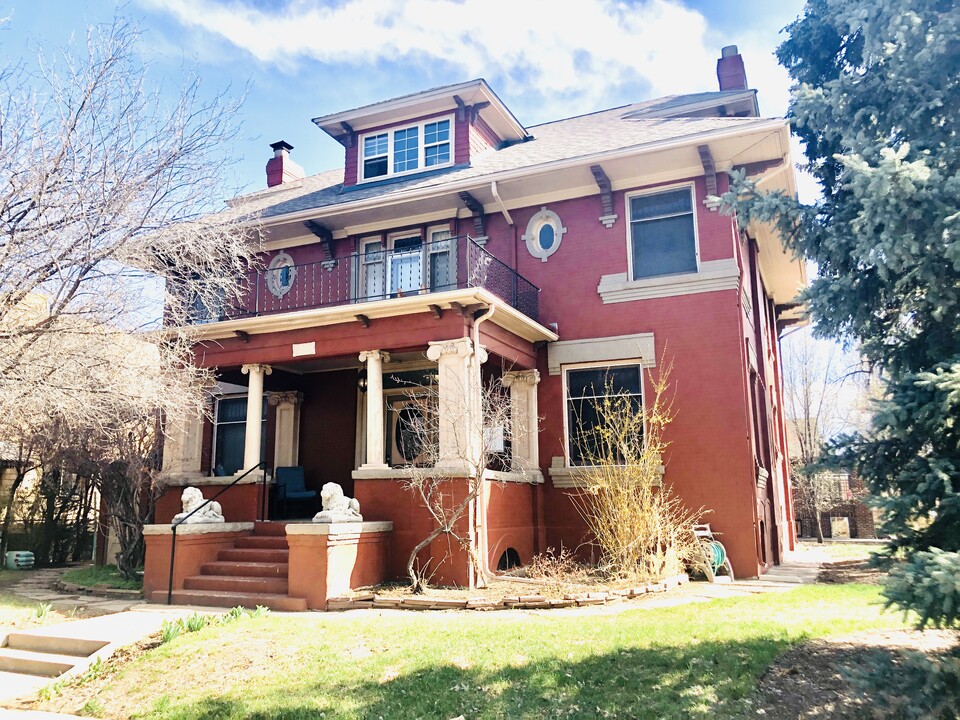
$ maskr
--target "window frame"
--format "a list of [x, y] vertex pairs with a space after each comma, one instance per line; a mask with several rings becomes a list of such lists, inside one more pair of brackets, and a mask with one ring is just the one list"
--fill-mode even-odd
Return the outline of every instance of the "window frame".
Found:
[[639, 369], [640, 387], [640, 405], [643, 418], [644, 443], [646, 443], [648, 435], [646, 408], [647, 389], [645, 380], [643, 358], [634, 358], [618, 360], [605, 360], [577, 363], [565, 364], [561, 366], [562, 386], [563, 433], [564, 467], [573, 470], [587, 470], [597, 466], [585, 465], [572, 465], [570, 457], [569, 396], [569, 371], [573, 371], [603, 367], [607, 368], [631, 366], [635, 366]]
[[[249, 393], [231, 393], [215, 396], [214, 409], [212, 421], [213, 427], [210, 460], [210, 473], [213, 474], [218, 464], [217, 459], [218, 437], [220, 425], [246, 425], [246, 416], [242, 422], [236, 421], [220, 421], [220, 401], [225, 400], [247, 399]], [[266, 438], [268, 397], [266, 391], [263, 395], [261, 426], [261, 462], [265, 456], [266, 452]], [[241, 461], [241, 467], [239, 472], [243, 470]]]
[[[357, 178], [358, 183], [370, 182], [413, 174], [451, 166], [455, 161], [455, 116], [452, 114], [427, 118], [416, 122], [386, 127], [360, 134], [357, 144], [358, 151]], [[395, 133], [408, 130], [417, 128], [417, 167], [399, 172], [394, 170], [395, 162], [394, 155]], [[449, 136], [446, 141], [431, 143], [430, 148], [445, 144], [449, 144], [449, 161], [426, 166], [426, 158], [425, 125], [440, 123], [445, 120], [449, 122]], [[387, 134], [387, 173], [371, 177], [366, 177], [364, 151], [366, 139]], [[372, 156], [377, 159], [383, 155]]]
[[[666, 277], [675, 277], [700, 274], [701, 268], [701, 256], [699, 240], [698, 211], [696, 183], [692, 181], [687, 181], [633, 191], [624, 193], [624, 201], [626, 222], [627, 268], [627, 280], [634, 283], [648, 281]], [[646, 275], [638, 278], [634, 276], [635, 262], [633, 247], [631, 201], [635, 197], [651, 196], [675, 191], [681, 189], [688, 189], [691, 197], [691, 210], [693, 218], [693, 235], [696, 269], [691, 271]]]
[[[397, 240], [420, 238], [420, 285], [416, 292], [441, 292], [434, 288], [434, 279], [431, 273], [430, 261], [433, 256], [446, 253], [448, 257], [450, 277], [445, 289], [455, 289], [460, 285], [456, 275], [457, 267], [457, 242], [449, 223], [444, 223], [401, 231], [364, 236], [357, 241], [358, 269], [356, 276], [356, 301], [398, 297], [398, 290], [391, 287], [391, 264]], [[379, 294], [372, 294], [367, 284], [366, 268], [378, 264], [381, 269], [381, 286]], [[367, 248], [372, 245], [379, 245], [381, 257], [376, 261], [367, 260]], [[448, 237], [438, 240], [434, 239], [438, 233], [446, 233]], [[441, 242], [447, 242], [447, 249], [438, 249]]]

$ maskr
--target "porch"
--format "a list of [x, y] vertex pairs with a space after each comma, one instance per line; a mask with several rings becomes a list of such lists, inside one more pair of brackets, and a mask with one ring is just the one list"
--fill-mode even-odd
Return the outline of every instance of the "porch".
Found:
[[[451, 498], [464, 491], [475, 466], [471, 462], [484, 433], [478, 416], [481, 388], [488, 379], [501, 378], [521, 427], [533, 429], [517, 436], [506, 452], [507, 463], [488, 472], [480, 499], [463, 522], [485, 561], [495, 568], [507, 548], [527, 559], [534, 553], [538, 531], [535, 513], [541, 481], [537, 435], [537, 343], [557, 336], [481, 289], [440, 294], [432, 298], [440, 311], [379, 317], [376, 323], [323, 323], [315, 314], [313, 327], [220, 338], [198, 346], [197, 359], [217, 368], [218, 387], [211, 390], [209, 416], [183, 419], [177, 432], [168, 434], [162, 474], [168, 488], [156, 505], [156, 528], [148, 530], [148, 592], [165, 592], [170, 583], [160, 569], [170, 563], [160, 559], [172, 516], [179, 512], [182, 488], [196, 485], [208, 499], [261, 462], [266, 471], [254, 470], [219, 497], [227, 524], [243, 524], [237, 536], [224, 535], [219, 545], [211, 539], [221, 531], [210, 529], [177, 550], [204, 556], [176, 570], [173, 600], [200, 602], [195, 592], [231, 583], [201, 578], [203, 565], [217, 562], [220, 551], [267, 549], [287, 554], [288, 576], [281, 582], [264, 583], [259, 575], [233, 575], [232, 586], [258, 589], [297, 592], [318, 607], [319, 580], [293, 581], [298, 574], [295, 546], [320, 530], [289, 531], [288, 520], [309, 520], [319, 507], [310, 502], [288, 504], [288, 517], [281, 518], [271, 494], [277, 467], [301, 467], [307, 489], [319, 493], [324, 483], [335, 482], [360, 503], [365, 522], [381, 528], [374, 537], [339, 538], [334, 545], [357, 543], [347, 554], [351, 577], [369, 578], [360, 550], [383, 554], [373, 564], [382, 579], [402, 578], [411, 549], [430, 531], [430, 516], [404, 484], [413, 466], [424, 463], [423, 450], [406, 436], [404, 422], [431, 405], [437, 434], [436, 466], [441, 468]], [[425, 551], [423, 561], [433, 562], [436, 583], [471, 586], [477, 576], [468, 552], [441, 539]], [[236, 570], [277, 574], [279, 569], [248, 564]], [[382, 301], [384, 305], [411, 304], [415, 297]], [[286, 527], [285, 534], [274, 536], [268, 525]], [[297, 358], [297, 346], [308, 345], [311, 352]], [[245, 320], [259, 322], [279, 320], [270, 317]], [[384, 344], [368, 350], [372, 338]], [[432, 405], [417, 400], [425, 395], [432, 398]], [[186, 551], [186, 545], [206, 548]], [[336, 312], [320, 308], [311, 313]], [[209, 601], [219, 596], [210, 589]]]

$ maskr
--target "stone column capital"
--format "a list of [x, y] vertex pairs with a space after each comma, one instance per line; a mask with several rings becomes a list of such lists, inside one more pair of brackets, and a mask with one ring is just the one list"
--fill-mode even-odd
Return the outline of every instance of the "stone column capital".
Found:
[[536, 386], [540, 381], [540, 374], [538, 370], [510, 371], [503, 373], [502, 380], [503, 385], [508, 388], [515, 386]]
[[272, 367], [265, 364], [245, 364], [241, 366], [241, 374], [249, 374], [253, 373], [257, 374], [268, 375], [272, 374]]
[[285, 391], [283, 392], [273, 392], [268, 395], [268, 403], [272, 406], [277, 406], [281, 404], [300, 405], [303, 400], [303, 393], [296, 391]]
[[431, 341], [428, 343], [427, 356], [431, 361], [437, 361], [443, 356], [455, 355], [462, 358], [469, 357], [473, 351], [473, 346], [472, 341], [467, 337], [457, 339], [438, 341]]
[[390, 363], [390, 355], [388, 352], [379, 350], [369, 350], [360, 352], [359, 357], [359, 361], [365, 363], [371, 360], [376, 361], [378, 360], [383, 363]]

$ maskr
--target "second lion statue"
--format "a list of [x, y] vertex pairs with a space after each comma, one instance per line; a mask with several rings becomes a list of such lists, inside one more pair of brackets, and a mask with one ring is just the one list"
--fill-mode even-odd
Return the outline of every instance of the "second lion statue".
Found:
[[313, 522], [324, 523], [349, 522], [360, 522], [364, 519], [360, 513], [360, 505], [357, 499], [346, 497], [341, 486], [333, 481], [323, 484], [320, 495], [323, 509], [313, 517]]

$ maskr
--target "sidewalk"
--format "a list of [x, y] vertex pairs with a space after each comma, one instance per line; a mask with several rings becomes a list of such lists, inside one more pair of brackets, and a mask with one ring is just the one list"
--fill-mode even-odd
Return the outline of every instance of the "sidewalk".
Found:
[[[24, 571], [24, 577], [8, 589], [13, 593], [37, 602], [45, 602], [60, 610], [77, 610], [83, 619], [23, 630], [0, 629], [0, 697], [0, 701], [10, 700], [33, 693], [60, 677], [82, 674], [97, 659], [104, 661], [121, 648], [135, 643], [159, 631], [164, 621], [185, 617], [195, 612], [197, 608], [187, 607], [149, 606], [141, 600], [123, 600], [59, 592], [52, 588], [65, 569], [42, 569], [34, 571]], [[61, 718], [72, 716], [0, 709], [0, 718]], [[32, 672], [16, 672], [27, 668]], [[220, 612], [221, 608], [205, 612]]]

